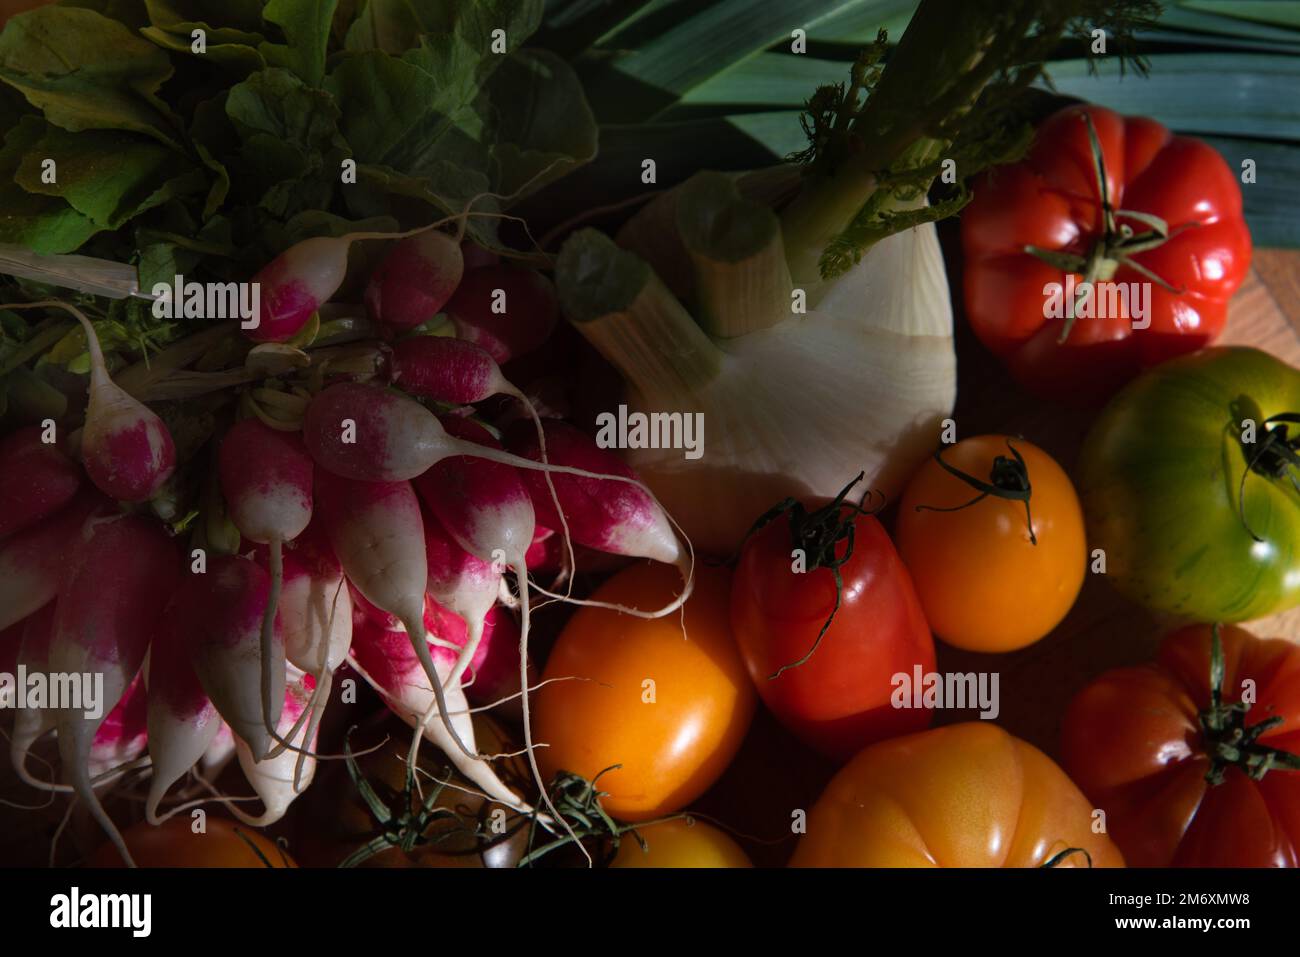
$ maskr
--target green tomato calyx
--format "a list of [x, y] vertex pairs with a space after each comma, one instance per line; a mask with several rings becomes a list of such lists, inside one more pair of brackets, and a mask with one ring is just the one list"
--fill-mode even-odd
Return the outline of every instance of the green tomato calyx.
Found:
[[1212, 787], [1222, 784], [1229, 769], [1236, 766], [1254, 780], [1260, 780], [1271, 770], [1300, 771], [1300, 756], [1261, 744], [1259, 738], [1285, 720], [1282, 716], [1276, 715], [1258, 723], [1246, 725], [1246, 716], [1252, 705], [1242, 701], [1224, 703], [1222, 692], [1226, 671], [1219, 625], [1214, 624], [1212, 631], [1210, 679], [1211, 704], [1198, 715], [1211, 765], [1204, 778]]
[[1264, 540], [1251, 529], [1245, 513], [1245, 483], [1252, 471], [1271, 479], [1288, 479], [1299, 494], [1300, 484], [1293, 469], [1300, 468], [1300, 436], [1293, 437], [1289, 435], [1288, 424], [1300, 424], [1300, 413], [1280, 413], [1264, 420], [1261, 424], [1266, 436], [1261, 443], [1254, 434], [1251, 441], [1241, 440], [1242, 448], [1247, 460], [1239, 485], [1238, 494], [1238, 509], [1240, 521], [1247, 532], [1256, 543]]
[[[859, 515], [875, 515], [884, 505], [884, 496], [879, 508], [869, 509], [865, 506], [873, 490], [866, 489], [857, 504], [846, 500], [850, 491], [866, 477], [861, 471], [831, 502], [810, 512], [795, 498], [786, 498], [759, 517], [741, 542], [741, 549], [753, 534], [783, 515], [787, 517], [792, 548], [805, 556], [804, 573], [823, 568], [833, 572], [836, 591], [835, 604], [809, 650], [796, 661], [783, 665], [767, 678], [774, 680], [787, 670], [805, 664], [815, 653], [841, 605], [843, 589], [841, 567], [851, 559], [854, 547], [855, 521]], [[839, 555], [839, 544], [845, 542], [843, 553]]]
[[[1102, 220], [1100, 234], [1086, 255], [1028, 245], [1023, 248], [1025, 252], [1066, 273], [1083, 276], [1077, 287], [1074, 309], [1068, 311], [1058, 342], [1063, 343], [1067, 340], [1083, 298], [1089, 295], [1095, 283], [1111, 281], [1121, 266], [1132, 270], [1174, 295], [1182, 295], [1186, 290], [1173, 285], [1131, 257], [1157, 248], [1176, 235], [1199, 224], [1187, 223], [1172, 232], [1166, 220], [1149, 213], [1116, 208], [1112, 205], [1103, 153], [1091, 116], [1085, 109], [1080, 113], [1087, 129]], [[1141, 233], [1120, 219], [1127, 219], [1146, 227]]]
[[1024, 502], [1027, 528], [1031, 544], [1037, 545], [1030, 508], [1032, 489], [1027, 466], [1021, 454], [1008, 439], [1007, 445], [1014, 458], [998, 455], [994, 460], [987, 483], [945, 462], [942, 457], [943, 445], [934, 454], [934, 459], [943, 469], [977, 491], [977, 496], [959, 506], [943, 507], [916, 505], [916, 511], [954, 512], [973, 506], [990, 495], [1006, 500]]

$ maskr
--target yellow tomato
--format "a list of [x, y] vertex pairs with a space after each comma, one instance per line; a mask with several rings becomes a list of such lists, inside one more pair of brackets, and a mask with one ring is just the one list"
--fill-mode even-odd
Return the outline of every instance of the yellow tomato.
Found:
[[[598, 788], [609, 793], [602, 804], [612, 816], [635, 822], [678, 811], [707, 790], [734, 757], [753, 715], [756, 696], [729, 628], [730, 573], [697, 565], [695, 590], [685, 607], [685, 635], [680, 613], [649, 620], [605, 609], [583, 607], [573, 616], [554, 647], [543, 674], [547, 683], [533, 700], [534, 733], [539, 761], [548, 778], [562, 769], [590, 779], [613, 764], [622, 766], [600, 777]], [[666, 605], [683, 587], [678, 571], [670, 566], [646, 562], [622, 570], [596, 591], [592, 599], [649, 611]]]
[[1046, 636], [1065, 616], [1078, 596], [1086, 570], [1087, 551], [1082, 509], [1070, 479], [1052, 458], [1028, 441], [989, 434], [966, 439], [943, 451], [944, 463], [988, 484], [995, 473], [1001, 481], [1014, 480], [1014, 448], [1023, 458], [1031, 493], [1028, 501], [1033, 537], [1024, 502], [991, 496], [962, 508], [980, 493], [932, 458], [918, 470], [906, 489], [899, 508], [895, 538], [933, 632], [952, 646], [974, 651], [999, 652], [1022, 648]]
[[680, 818], [653, 824], [637, 829], [646, 846], [644, 850], [632, 834], [624, 834], [616, 856], [609, 866], [621, 868], [747, 868], [753, 866], [747, 855], [731, 837], [718, 828], [698, 820]]
[[[1094, 832], [1094, 808], [1063, 771], [1039, 750], [987, 722], [977, 721], [938, 728], [867, 747], [838, 773], [812, 809], [791, 863], [795, 866], [918, 867], [1038, 867], [1069, 849], [1083, 849], [1096, 867], [1123, 866], [1123, 857], [1107, 835]], [[1058, 866], [1088, 866], [1088, 860], [1082, 852], [1063, 857]]]

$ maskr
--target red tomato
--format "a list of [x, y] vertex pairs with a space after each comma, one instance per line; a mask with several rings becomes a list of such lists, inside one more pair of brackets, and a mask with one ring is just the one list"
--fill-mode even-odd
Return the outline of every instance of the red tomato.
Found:
[[[1243, 220], [1241, 191], [1234, 175], [1217, 151], [1198, 139], [1176, 135], [1149, 118], [1123, 116], [1096, 106], [1072, 106], [1049, 117], [1041, 126], [1029, 155], [1019, 163], [997, 168], [977, 183], [974, 199], [961, 216], [965, 272], [965, 307], [974, 332], [1029, 390], [1049, 398], [1101, 399], [1143, 368], [1212, 343], [1224, 326], [1228, 300], [1245, 278], [1251, 260], [1251, 240]], [[1103, 318], [1077, 318], [1064, 344], [1058, 343], [1066, 319], [1047, 317], [1047, 283], [1066, 284], [1066, 270], [1026, 251], [1026, 246], [1075, 257], [1074, 282], [1087, 274], [1083, 262], [1095, 253], [1098, 304], [1122, 288], [1113, 284], [1147, 283], [1150, 327], [1138, 329], [1122, 301]], [[1085, 114], [1090, 117], [1101, 149], [1115, 230], [1107, 229]], [[1168, 239], [1153, 248], [1137, 249], [1152, 223], [1125, 215], [1126, 210], [1160, 218], [1168, 226]], [[1126, 257], [1157, 276], [1176, 292], [1163, 288], [1125, 262]]]
[[[1275, 767], [1256, 780], [1232, 757], [1257, 761], [1270, 749], [1294, 755], [1300, 751], [1300, 648], [1282, 639], [1259, 639], [1239, 627], [1222, 626], [1223, 706], [1216, 714], [1211, 697], [1212, 627], [1198, 624], [1175, 632], [1164, 641], [1154, 663], [1107, 671], [1077, 695], [1065, 715], [1062, 742], [1063, 765], [1080, 788], [1106, 813], [1107, 828], [1131, 864], [1138, 866], [1297, 866], [1300, 862], [1300, 769], [1274, 753]], [[1248, 689], [1253, 700], [1246, 708], [1232, 708]]]
[[[839, 569], [843, 585], [840, 605], [815, 652], [799, 665], [782, 669], [807, 655], [836, 604], [836, 583], [831, 567], [816, 567], [816, 548], [799, 539], [788, 516], [770, 523], [749, 538], [742, 552], [731, 596], [732, 627], [752, 679], [769, 708], [799, 737], [829, 757], [844, 761], [870, 742], [927, 727], [931, 717], [929, 709], [897, 709], [891, 705], [894, 674], [912, 675], [915, 665], [927, 673], [934, 669], [935, 653], [931, 634], [909, 575], [886, 532], [874, 516], [853, 515], [841, 506], [843, 521], [850, 523], [854, 534], [852, 555]], [[827, 553], [843, 559], [849, 543], [843, 538]], [[807, 567], [801, 570], [791, 552], [803, 548]]]

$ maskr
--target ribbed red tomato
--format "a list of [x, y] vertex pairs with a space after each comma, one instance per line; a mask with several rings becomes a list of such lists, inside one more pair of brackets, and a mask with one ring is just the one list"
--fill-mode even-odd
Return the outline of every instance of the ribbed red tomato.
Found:
[[[1039, 128], [1032, 149], [1022, 162], [994, 169], [975, 184], [975, 198], [961, 215], [966, 311], [974, 331], [1028, 389], [1049, 398], [1103, 398], [1143, 368], [1211, 343], [1224, 327], [1228, 300], [1245, 278], [1251, 260], [1251, 240], [1242, 217], [1242, 195], [1237, 180], [1221, 156], [1204, 141], [1174, 134], [1152, 119], [1120, 115], [1096, 106], [1072, 106], [1049, 117]], [[1067, 271], [1075, 283], [1090, 276], [1096, 283], [1091, 315], [1083, 304], [1063, 343], [1067, 319], [1054, 309], [1048, 290], [1067, 292]], [[1106, 176], [1102, 180], [1086, 117], [1090, 120]]]
[[1108, 830], [1132, 866], [1298, 866], [1300, 854], [1300, 761], [1293, 757], [1300, 751], [1300, 647], [1281, 639], [1259, 639], [1240, 627], [1221, 627], [1221, 701], [1216, 704], [1212, 693], [1213, 627], [1197, 624], [1167, 636], [1154, 663], [1105, 672], [1076, 696], [1064, 717], [1062, 745], [1063, 766], [1086, 795], [1106, 812]]

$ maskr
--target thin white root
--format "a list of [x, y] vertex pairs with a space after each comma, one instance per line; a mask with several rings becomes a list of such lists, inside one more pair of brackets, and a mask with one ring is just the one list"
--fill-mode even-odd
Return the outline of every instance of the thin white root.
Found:
[[92, 817], [105, 833], [120, 855], [128, 868], [137, 867], [120, 831], [107, 813], [95, 792], [94, 785], [88, 773], [88, 754], [82, 753], [88, 749], [77, 745], [75, 765], [67, 770], [72, 779], [72, 783], [75, 793], [74, 800], [81, 800], [87, 807]]
[[[565, 562], [564, 571], [567, 577], [566, 599], [571, 595], [574, 580], [576, 576], [576, 560], [571, 535], [566, 516], [559, 500], [552, 476], [552, 472], [548, 469], [543, 474], [553, 506], [560, 521], [565, 551]], [[522, 391], [511, 385], [512, 395], [522, 403], [532, 420], [538, 440], [539, 451], [542, 466], [549, 466], [544, 427], [541, 419], [534, 405]]]
[[[334, 672], [325, 666], [315, 678], [316, 684], [304, 715], [310, 715], [308, 726], [303, 738], [305, 743], [314, 741], [328, 701]], [[301, 781], [306, 761], [309, 756], [308, 748], [303, 748], [299, 752], [294, 772], [293, 785], [295, 792], [301, 792], [302, 788]], [[298, 721], [287, 737], [292, 740], [296, 737], [298, 729]], [[319, 759], [320, 755], [310, 754], [314, 758]]]
[[[487, 763], [480, 758], [469, 759], [455, 747], [442, 722], [432, 721], [426, 729], [431, 741], [442, 750], [459, 772], [468, 780], [481, 787], [491, 800], [526, 814], [533, 814], [533, 808], [510, 790]], [[399, 700], [387, 689], [373, 678], [353, 657], [349, 657], [350, 664], [367, 682], [379, 692], [393, 712], [409, 723], [418, 721], [421, 713], [410, 705]], [[459, 698], [455, 708], [448, 708], [449, 713], [461, 714], [468, 710], [459, 689], [452, 688], [451, 692]]]
[[444, 719], [456, 743], [469, 758], [480, 758], [477, 753], [469, 751], [455, 732], [445, 701], [445, 691], [455, 687], [464, 688], [461, 679], [481, 641], [485, 623], [481, 620], [476, 622], [463, 618], [466, 628], [466, 643], [459, 651], [457, 658], [445, 682], [442, 683], [444, 694], [441, 700], [436, 697], [414, 728], [413, 738], [408, 754], [408, 765], [413, 768], [416, 766], [420, 744], [429, 723], [440, 710], [444, 714]]
[[520, 676], [524, 745], [530, 770], [539, 789], [542, 800], [552, 817], [559, 822], [586, 859], [589, 867], [594, 866], [594, 862], [589, 852], [582, 844], [569, 821], [559, 813], [552, 800], [536, 759], [536, 748], [532, 736], [529, 696], [528, 667], [528, 642], [530, 626], [527, 569], [522, 560], [515, 569], [521, 601], [520, 644]]
[[444, 684], [438, 675], [427, 641], [423, 620], [404, 622], [413, 647], [431, 685], [435, 698], [417, 724], [408, 756], [409, 766], [414, 768], [418, 759], [419, 746], [424, 732], [431, 720], [433, 711], [439, 712], [444, 727], [453, 743], [464, 755], [477, 760], [476, 754], [467, 748], [448, 713]]

